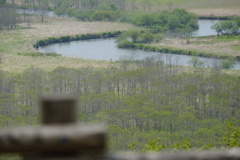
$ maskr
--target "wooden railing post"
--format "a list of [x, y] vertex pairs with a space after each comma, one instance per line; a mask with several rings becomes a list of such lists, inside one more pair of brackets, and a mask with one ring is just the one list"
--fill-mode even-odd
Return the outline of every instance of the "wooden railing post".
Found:
[[100, 155], [104, 154], [106, 143], [106, 129], [103, 125], [91, 126], [85, 125], [81, 125], [77, 123], [77, 116], [76, 107], [77, 101], [75, 97], [69, 96], [44, 96], [41, 100], [41, 125], [37, 127], [25, 127], [1, 130], [0, 131], [0, 153], [12, 152], [24, 154], [24, 160], [42, 160], [54, 158], [65, 157], [66, 160], [73, 158], [78, 158], [82, 156], [86, 157], [92, 157], [97, 154]]
[[77, 123], [76, 108], [76, 98], [69, 96], [44, 96], [41, 101], [41, 109], [42, 115], [41, 119], [42, 125], [38, 127], [26, 127], [0, 130], [0, 153], [7, 153], [11, 152], [23, 154], [25, 160], [92, 160], [96, 159], [109, 160], [180, 160], [240, 160], [240, 150], [236, 149], [228, 151], [209, 152], [191, 153], [161, 154], [127, 154], [125, 153], [109, 155], [105, 155], [106, 137], [106, 131], [105, 127], [100, 125], [96, 126], [83, 126]]
[[44, 125], [48, 125], [65, 124], [77, 123], [76, 108], [76, 98], [72, 96], [60, 96], [62, 95], [56, 96], [51, 95], [49, 96], [44, 96], [41, 101], [41, 123]]

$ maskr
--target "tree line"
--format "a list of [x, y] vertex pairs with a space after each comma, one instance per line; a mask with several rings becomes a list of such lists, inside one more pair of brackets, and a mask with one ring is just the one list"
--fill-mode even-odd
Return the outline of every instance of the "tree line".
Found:
[[30, 68], [19, 74], [13, 74], [1, 71], [0, 78], [0, 116], [1, 126], [36, 125], [39, 119], [38, 97], [45, 93], [67, 93], [77, 95], [80, 102], [78, 108], [79, 120], [92, 123], [104, 122], [109, 125], [110, 143], [110, 150], [128, 150], [130, 144], [135, 144], [133, 148], [138, 151], [144, 150], [151, 140], [158, 140], [156, 144], [163, 144], [168, 148], [173, 148], [186, 142], [190, 143], [192, 147], [228, 147], [227, 143], [223, 139], [226, 135], [226, 127], [230, 122], [234, 126], [239, 126], [240, 80], [238, 76], [226, 73], [222, 70], [217, 68], [210, 69], [198, 68], [194, 68], [190, 70], [180, 66], [172, 65], [174, 59], [168, 56], [169, 65], [165, 65], [161, 60], [161, 57], [148, 58], [140, 61], [127, 60], [123, 60], [105, 69], [95, 69], [91, 68], [75, 69], [59, 67], [50, 72], [44, 71], [38, 68]]
[[2, 7], [0, 4], [0, 31], [4, 29], [12, 29], [16, 28], [16, 25], [19, 20], [19, 18], [14, 9], [7, 7]]
[[216, 31], [218, 36], [221, 35], [228, 35], [228, 37], [232, 35], [239, 35], [240, 33], [240, 17], [233, 17], [232, 19], [218, 22], [211, 27], [213, 29]]

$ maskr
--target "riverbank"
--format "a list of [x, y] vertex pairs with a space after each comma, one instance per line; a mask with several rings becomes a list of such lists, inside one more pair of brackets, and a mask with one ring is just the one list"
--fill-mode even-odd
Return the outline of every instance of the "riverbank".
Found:
[[[186, 55], [205, 57], [218, 58], [223, 58], [234, 59], [240, 61], [240, 50], [239, 46], [240, 36], [233, 36], [229, 37], [225, 36], [211, 36], [207, 37], [198, 37], [185, 39], [177, 38], [166, 38], [157, 43], [146, 44], [142, 43], [133, 43], [128, 41], [120, 43], [118, 47], [122, 48], [139, 49], [164, 53], [168, 53]], [[113, 38], [118, 36], [123, 32], [117, 31], [111, 32], [97, 33], [87, 34], [75, 35], [71, 36], [53, 37], [37, 41], [33, 46], [36, 48], [45, 46], [50, 44], [59, 43], [82, 40], [96, 39], [109, 38]], [[48, 52], [49, 56], [58, 56], [55, 54], [55, 53]], [[36, 56], [38, 54], [31, 54]]]
[[[27, 28], [25, 24], [20, 24], [16, 30], [7, 31], [0, 33], [0, 50], [2, 54], [1, 62], [0, 66], [1, 70], [12, 72], [20, 72], [27, 68], [34, 66], [50, 71], [60, 66], [73, 68], [90, 67], [105, 68], [111, 63], [104, 61], [88, 60], [58, 56], [55, 54], [44, 55], [39, 53], [33, 46], [38, 41], [46, 39], [54, 39], [53, 37], [58, 37], [56, 39], [60, 40], [60, 37], [78, 37], [75, 35], [80, 35], [85, 34], [89, 35], [93, 34], [102, 35], [103, 32], [107, 33], [121, 30], [122, 31], [127, 30], [134, 27], [132, 25], [119, 23], [105, 22], [81, 22], [77, 20], [68, 18], [59, 18], [47, 17], [45, 23], [33, 23], [31, 28]], [[229, 38], [224, 38], [220, 39], [216, 37], [201, 37], [188, 39], [188, 43], [186, 45], [185, 39], [165, 39], [157, 43], [150, 44], [150, 47], [144, 47], [140, 46], [139, 48], [149, 50], [153, 50], [170, 53], [193, 55], [207, 57], [216, 57], [227, 58], [240, 56], [239, 39]]]
[[136, 43], [129, 42], [129, 41], [123, 42], [118, 46], [121, 48], [136, 49], [140, 49], [148, 51], [152, 51], [156, 52], [167, 53], [183, 55], [186, 55], [195, 56], [212, 58], [229, 59], [234, 59], [238, 61], [240, 61], [240, 55], [239, 40], [235, 39], [231, 41], [222, 41], [219, 39], [213, 36], [214, 37], [207, 37], [201, 40], [197, 39], [199, 38], [194, 38], [186, 40], [177, 38], [173, 39], [169, 39], [167, 38], [162, 40], [161, 42], [148, 44]]
[[39, 52], [33, 46], [37, 41], [51, 37], [71, 36], [75, 35], [107, 32], [123, 30], [127, 30], [133, 27], [132, 25], [119, 23], [105, 22], [81, 22], [75, 19], [70, 18], [66, 18], [46, 17], [45, 23], [32, 23], [31, 28], [27, 28], [27, 24], [20, 24], [17, 29], [0, 33], [0, 49], [1, 57], [0, 69], [4, 71], [13, 72], [21, 72], [25, 69], [34, 66], [45, 70], [50, 71], [60, 66], [74, 68], [91, 67], [104, 68], [108, 66], [109, 62], [102, 61], [88, 60], [58, 56], [25, 56], [28, 55], [35, 55]]
[[233, 36], [229, 38], [226, 37], [228, 36], [219, 36], [221, 37], [214, 36], [211, 36], [207, 37], [198, 37], [186, 39], [175, 38], [171, 39], [167, 38], [157, 43], [153, 43], [149, 45], [157, 48], [169, 48], [169, 52], [173, 53], [178, 52], [178, 54], [183, 54], [200, 56], [205, 57], [229, 58], [234, 58], [232, 59], [240, 60], [240, 48], [238, 47], [240, 44], [240, 36]]
[[[120, 31], [114, 31], [110, 32], [96, 33], [94, 33], [88, 34], [90, 33], [85, 34], [69, 36], [55, 37], [49, 37], [49, 38], [37, 41], [33, 46], [36, 48], [44, 46], [51, 44], [58, 43], [63, 43], [73, 41], [85, 40], [94, 39], [111, 38], [119, 36], [119, 35], [123, 33]], [[53, 54], [54, 56], [54, 53]]]

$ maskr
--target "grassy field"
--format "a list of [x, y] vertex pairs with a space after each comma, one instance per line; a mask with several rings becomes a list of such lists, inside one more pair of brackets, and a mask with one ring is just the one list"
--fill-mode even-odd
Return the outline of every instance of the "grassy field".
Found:
[[58, 37], [66, 35], [73, 35], [89, 33], [99, 33], [103, 32], [110, 31], [126, 30], [133, 27], [131, 25], [118, 23], [104, 22], [81, 22], [74, 19], [64, 18], [48, 18], [45, 23], [34, 23], [31, 28], [25, 28], [26, 24], [21, 24], [18, 29], [4, 32], [0, 33], [0, 51], [2, 55], [2, 61], [1, 59], [0, 69], [5, 71], [14, 72], [20, 72], [27, 68], [32, 66], [39, 67], [45, 70], [51, 70], [59, 66], [67, 66], [72, 68], [87, 67], [89, 66], [94, 67], [106, 67], [110, 62], [101, 61], [87, 60], [77, 58], [57, 57], [41, 57], [23, 56], [18, 54], [27, 53], [37, 53], [37, 50], [32, 46], [37, 40], [44, 39], [50, 37]]
[[240, 16], [240, 1], [238, 0], [150, 0], [154, 3], [158, 3], [160, 7], [165, 8], [163, 7], [167, 8], [171, 7], [172, 8], [184, 8], [200, 16], [204, 16], [206, 17], [213, 16], [217, 17], [222, 16], [233, 16], [237, 15]]
[[186, 43], [186, 39], [181, 39], [177, 38], [173, 39], [165, 39], [158, 43], [150, 44], [157, 47], [168, 47], [177, 49], [190, 50], [196, 50], [207, 53], [212, 53], [216, 55], [222, 56], [227, 55], [225, 56], [233, 57], [240, 56], [240, 40], [239, 36], [237, 37], [232, 37], [228, 38], [225, 36], [220, 37], [214, 36], [212, 37], [206, 37], [194, 38], [188, 39], [188, 44]]
[[[209, 17], [209, 16], [213, 17], [232, 16], [240, 16], [240, 0], [136, 0], [137, 8], [142, 11], [145, 2], [149, 2], [152, 11], [164, 10], [168, 9], [179, 8], [184, 8], [200, 16]], [[22, 0], [15, 0], [15, 4], [20, 5], [22, 5]], [[7, 3], [11, 4], [13, 0], [7, 0]], [[130, 4], [131, 0], [126, 0], [126, 4]]]

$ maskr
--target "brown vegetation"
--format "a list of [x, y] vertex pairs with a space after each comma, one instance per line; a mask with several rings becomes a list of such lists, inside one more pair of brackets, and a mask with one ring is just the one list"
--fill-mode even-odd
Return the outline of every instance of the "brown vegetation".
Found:
[[[178, 49], [191, 50], [196, 50], [208, 53], [214, 53], [218, 55], [224, 55], [236, 57], [236, 56], [240, 56], [240, 50], [236, 47], [234, 47], [240, 44], [239, 40], [227, 41], [218, 41], [217, 38], [200, 38], [202, 39], [196, 38], [188, 39], [188, 40], [176, 38], [174, 39], [165, 39], [158, 43], [152, 44], [153, 45], [159, 47], [169, 47]], [[185, 42], [188, 41], [188, 44]]]

